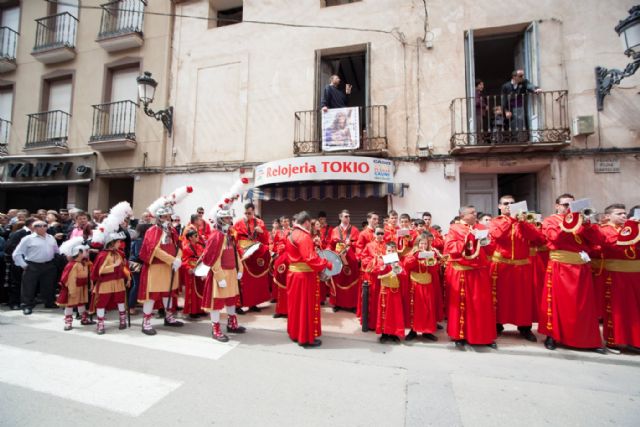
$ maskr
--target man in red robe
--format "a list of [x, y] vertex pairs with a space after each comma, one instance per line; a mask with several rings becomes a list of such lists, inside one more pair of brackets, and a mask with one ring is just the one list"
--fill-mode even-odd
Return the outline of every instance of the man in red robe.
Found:
[[362, 252], [365, 248], [367, 244], [373, 241], [375, 237], [374, 232], [377, 226], [378, 226], [379, 218], [378, 214], [374, 212], [367, 212], [367, 225], [359, 234], [358, 239], [356, 245], [356, 256], [360, 257]]
[[409, 215], [405, 213], [400, 215], [399, 224], [399, 229], [397, 229], [395, 239], [397, 250], [401, 259], [401, 260], [412, 252], [415, 239], [417, 236], [416, 232], [410, 228], [411, 224], [411, 219]]
[[538, 341], [531, 329], [535, 317], [534, 302], [536, 300], [532, 269], [530, 261], [530, 241], [536, 241], [540, 239], [540, 234], [533, 224], [526, 222], [526, 212], [511, 212], [511, 204], [515, 203], [514, 197], [510, 195], [505, 195], [499, 198], [498, 208], [502, 214], [492, 219], [490, 226], [490, 236], [495, 245], [495, 251], [492, 256], [490, 269], [492, 284], [492, 289], [496, 297], [496, 307], [497, 333], [501, 333], [504, 329], [503, 324], [508, 323], [516, 325], [521, 336], [532, 342]]
[[450, 257], [446, 275], [449, 287], [448, 302], [448, 321], [447, 330], [448, 334], [455, 342], [456, 348], [462, 351], [466, 350], [465, 343], [483, 345], [496, 349], [495, 307], [491, 287], [489, 271], [489, 256], [493, 251], [493, 244], [481, 236], [487, 228], [477, 223], [477, 213], [474, 206], [462, 206], [459, 211], [460, 221], [451, 225], [445, 240], [444, 253]]
[[640, 219], [636, 218], [627, 220], [624, 204], [613, 204], [605, 209], [605, 213], [609, 218], [609, 223], [601, 228], [605, 238], [602, 248], [604, 257], [605, 295], [605, 315], [603, 327], [604, 336], [608, 350], [617, 354], [623, 349], [628, 347], [636, 352], [640, 351]]
[[[369, 330], [375, 330], [377, 322], [377, 307], [380, 290], [378, 274], [379, 267], [382, 266], [382, 257], [386, 252], [386, 247], [384, 239], [384, 228], [378, 225], [375, 229], [375, 240], [367, 244], [361, 254], [362, 281], [366, 280], [369, 285], [368, 312], [368, 326]], [[359, 316], [361, 325], [363, 323], [361, 311]]]
[[556, 214], [543, 220], [543, 232], [547, 238], [550, 256], [540, 308], [538, 331], [546, 336], [545, 347], [550, 350], [555, 350], [557, 342], [576, 348], [593, 349], [601, 353], [605, 353], [600, 335], [596, 298], [592, 278], [590, 259], [588, 253], [593, 246], [601, 244], [603, 238], [598, 228], [579, 212], [571, 213], [569, 207], [574, 198], [571, 194], [564, 194], [556, 199]]
[[432, 216], [430, 212], [424, 212], [422, 216], [424, 223], [425, 229], [431, 233], [434, 237], [432, 246], [437, 249], [441, 254], [444, 248], [444, 240], [442, 236], [439, 231], [435, 229], [432, 225]]
[[330, 302], [334, 306], [333, 310], [336, 312], [341, 309], [355, 312], [357, 307], [359, 278], [360, 274], [358, 262], [356, 255], [356, 245], [359, 233], [356, 227], [350, 225], [350, 215], [348, 210], [343, 210], [339, 216], [341, 223], [332, 230], [331, 239], [331, 250], [335, 252], [342, 258], [343, 264], [342, 271], [337, 275], [331, 278], [332, 287], [334, 288], [335, 294], [330, 295]]
[[318, 221], [320, 224], [319, 236], [321, 240], [321, 245], [322, 249], [328, 249], [331, 243], [331, 239], [332, 227], [328, 225], [327, 220], [327, 214], [323, 211], [318, 212]]
[[203, 252], [204, 246], [196, 229], [191, 229], [185, 234], [185, 239], [182, 243], [182, 264], [180, 270], [185, 290], [184, 299], [183, 314], [187, 315], [191, 318], [196, 318], [203, 314], [202, 305], [202, 299], [204, 288], [204, 278], [195, 275], [195, 267]]
[[231, 230], [232, 217], [228, 209], [224, 206], [215, 213], [216, 226], [212, 231], [202, 256], [202, 263], [210, 268], [206, 277], [203, 298], [203, 309], [210, 313], [212, 328], [212, 339], [222, 342], [227, 342], [230, 338], [220, 330], [220, 311], [225, 307], [228, 317], [228, 321], [226, 329], [228, 333], [241, 334], [247, 332], [243, 326], [239, 326], [236, 313], [236, 303], [239, 292], [239, 281], [243, 276], [242, 263], [236, 249], [234, 239]]
[[211, 232], [211, 228], [207, 220], [204, 219], [204, 207], [197, 207], [197, 215], [200, 220], [197, 224], [197, 228], [199, 234], [205, 243], [209, 237]]
[[321, 334], [320, 294], [318, 273], [327, 268], [332, 268], [331, 262], [317, 256], [310, 232], [311, 218], [307, 212], [303, 211], [295, 216], [294, 228], [286, 242], [286, 251], [289, 262], [287, 278], [288, 304], [288, 313], [287, 332], [292, 340], [305, 347], [316, 347], [322, 344], [318, 338]]
[[397, 236], [398, 222], [398, 214], [396, 210], [391, 210], [388, 214], [388, 219], [384, 226], [385, 231], [385, 235], [384, 237], [385, 241], [391, 241], [395, 242]]
[[141, 270], [138, 294], [138, 301], [143, 302], [143, 317], [142, 332], [147, 335], [155, 335], [156, 331], [151, 324], [152, 313], [155, 301], [161, 300], [165, 309], [164, 325], [172, 327], [182, 327], [183, 323], [175, 319], [177, 308], [172, 300], [179, 287], [179, 276], [178, 271], [182, 263], [181, 258], [182, 256], [178, 233], [172, 225], [171, 216], [173, 212], [170, 206], [163, 206], [155, 211], [156, 224], [147, 230], [139, 254], [139, 258], [144, 264]]
[[270, 262], [269, 243], [269, 236], [264, 222], [260, 219], [255, 217], [255, 204], [248, 202], [245, 206], [244, 216], [234, 224], [233, 228], [237, 241], [238, 253], [242, 259], [246, 250], [259, 243], [259, 249], [250, 256], [242, 261], [244, 269], [243, 277], [240, 282], [241, 292], [241, 300], [238, 310], [238, 314], [243, 314], [242, 307], [249, 307], [250, 311], [257, 312], [262, 311], [257, 305], [270, 300], [269, 279], [268, 275]]

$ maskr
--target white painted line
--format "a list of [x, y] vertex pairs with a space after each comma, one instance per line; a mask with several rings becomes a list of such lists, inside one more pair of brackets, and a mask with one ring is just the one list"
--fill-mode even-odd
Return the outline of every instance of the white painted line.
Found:
[[[74, 319], [72, 331], [63, 331], [63, 314], [43, 313], [34, 312], [31, 316], [24, 316], [21, 311], [8, 311], [0, 313], [0, 318], [15, 325], [62, 333], [66, 335], [76, 336], [121, 344], [136, 346], [152, 350], [161, 351], [213, 360], [219, 359], [238, 345], [238, 341], [232, 339], [226, 343], [221, 343], [212, 339], [210, 335], [206, 336], [174, 333], [160, 326], [156, 336], [147, 336], [142, 333], [140, 327], [132, 324], [132, 327], [124, 330], [118, 330], [117, 322], [109, 321], [105, 322], [107, 332], [103, 335], [97, 335], [95, 325], [89, 326], [81, 326], [78, 321]], [[184, 328], [189, 328], [189, 324], [185, 324]]]
[[6, 383], [81, 403], [132, 416], [139, 416], [159, 401], [182, 385], [182, 382], [147, 374], [105, 366], [91, 362], [8, 346], [0, 344], [0, 360], [4, 361], [0, 374], [0, 382]]

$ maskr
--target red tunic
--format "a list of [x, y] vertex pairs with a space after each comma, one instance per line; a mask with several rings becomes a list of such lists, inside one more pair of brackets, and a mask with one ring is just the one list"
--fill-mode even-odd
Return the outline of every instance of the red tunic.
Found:
[[432, 247], [436, 248], [438, 251], [442, 252], [444, 248], [444, 240], [442, 236], [435, 228], [429, 226], [428, 230], [434, 237], [434, 239], [432, 243]]
[[531, 246], [530, 251], [530, 259], [532, 266], [534, 286], [534, 316], [533, 318], [534, 322], [538, 322], [540, 302], [542, 297], [545, 281], [546, 270], [549, 257], [549, 251], [546, 245], [546, 240], [539, 227], [536, 227], [540, 233], [539, 234], [539, 239], [530, 242]]
[[[237, 272], [242, 270], [242, 265], [236, 252], [235, 245], [231, 232], [224, 233], [218, 229], [214, 229], [211, 233], [209, 239], [202, 255], [202, 261], [204, 265], [212, 266], [206, 277], [203, 298], [202, 308], [206, 311], [213, 311], [221, 309], [224, 306], [229, 306], [237, 303], [239, 292], [239, 285], [237, 282]], [[217, 284], [222, 280], [226, 281], [226, 286], [223, 288]]]
[[405, 318], [402, 298], [403, 288], [409, 287], [406, 274], [404, 270], [398, 275], [392, 272], [392, 267], [389, 265], [383, 265], [373, 272], [377, 275], [380, 282], [380, 292], [377, 307], [376, 333], [394, 335], [402, 339], [405, 335]]
[[[269, 275], [270, 255], [268, 247], [269, 243], [269, 236], [264, 223], [261, 219], [253, 218], [250, 220], [243, 218], [236, 222], [233, 227], [236, 236], [238, 252], [241, 257], [249, 246], [257, 242], [261, 244], [260, 249], [247, 259], [242, 261], [244, 268], [243, 276], [240, 282], [242, 299], [241, 306], [251, 307], [269, 301], [271, 297], [269, 286]], [[258, 226], [263, 230], [260, 234], [255, 230]]]
[[620, 228], [611, 226], [604, 228], [605, 234], [605, 241], [603, 245], [605, 285], [605, 300], [604, 337], [608, 345], [615, 346], [624, 346], [629, 345], [640, 348], [640, 242], [630, 245], [617, 245]]
[[[179, 253], [180, 242], [177, 231], [171, 226], [168, 227], [168, 238], [167, 242], [161, 242], [163, 235], [163, 227], [156, 225], [147, 230], [140, 251], [139, 257], [144, 263], [141, 270], [138, 297], [138, 301], [157, 300], [169, 296], [171, 276], [171, 262]], [[179, 282], [179, 275], [174, 274], [171, 286], [171, 290], [177, 289]]]
[[185, 288], [183, 314], [201, 314], [205, 312], [202, 309], [202, 300], [204, 289], [204, 278], [195, 276], [192, 271], [196, 266], [197, 262], [204, 250], [204, 245], [198, 240], [195, 245], [191, 245], [187, 240], [182, 244], [182, 264], [180, 270], [182, 281]]
[[[108, 310], [117, 308], [117, 303], [124, 303], [126, 290], [125, 285], [130, 279], [130, 273], [123, 252], [114, 249], [110, 250], [101, 250], [96, 257], [90, 274], [91, 279], [94, 284], [91, 307], [91, 312], [95, 312], [95, 308], [104, 308]], [[119, 261], [119, 266], [114, 264]]]
[[437, 307], [437, 294], [440, 288], [438, 285], [440, 280], [439, 273], [439, 265], [428, 266], [426, 260], [417, 258], [414, 253], [406, 257], [403, 263], [404, 268], [409, 277], [410, 285], [409, 324], [410, 329], [419, 333], [435, 333], [437, 330], [437, 322], [438, 318]]
[[595, 293], [592, 278], [591, 265], [580, 258], [579, 251], [588, 252], [591, 246], [601, 244], [602, 236], [597, 227], [593, 225], [582, 225], [575, 233], [565, 232], [561, 228], [565, 215], [552, 215], [543, 221], [543, 231], [548, 241], [548, 246], [551, 252], [545, 281], [546, 285], [540, 305], [538, 331], [565, 345], [578, 348], [596, 348], [602, 345], [600, 334]]
[[[366, 245], [361, 254], [361, 259], [362, 279], [368, 281], [369, 285], [368, 312], [368, 326], [370, 330], [375, 330], [377, 322], [378, 303], [380, 291], [380, 285], [377, 273], [382, 265], [382, 257], [386, 252], [385, 241], [379, 242], [375, 240]], [[358, 316], [362, 325], [361, 292], [359, 298]]]
[[273, 265], [273, 286], [276, 292], [276, 302], [275, 313], [277, 314], [288, 315], [287, 283], [286, 282], [288, 267], [288, 257], [284, 249], [276, 258]]
[[287, 276], [288, 306], [288, 315], [287, 330], [291, 339], [301, 344], [311, 343], [321, 335], [321, 319], [319, 295], [319, 282], [318, 273], [328, 266], [328, 261], [319, 257], [314, 249], [313, 241], [308, 231], [296, 225], [292, 230], [291, 239], [286, 241], [286, 251], [289, 261], [289, 270]]
[[331, 237], [333, 228], [328, 225], [326, 225], [320, 228], [320, 230], [319, 235], [321, 239], [322, 245], [322, 249], [329, 249], [331, 246]]
[[[466, 340], [471, 344], [490, 344], [496, 339], [496, 332], [495, 309], [490, 280], [488, 255], [493, 252], [493, 244], [483, 247], [479, 247], [469, 225], [462, 223], [451, 225], [445, 240], [445, 254], [451, 256], [446, 273], [449, 286], [448, 301], [448, 320], [447, 331], [449, 336], [454, 340]], [[472, 229], [487, 229], [483, 225], [477, 224]]]
[[396, 241], [397, 233], [398, 226], [396, 225], [385, 224], [384, 229], [385, 235], [384, 233], [384, 238], [385, 242], [393, 241], [395, 242]]
[[90, 271], [90, 267], [91, 263], [87, 260], [80, 262], [73, 260], [66, 264], [60, 279], [60, 292], [56, 300], [57, 305], [63, 307], [71, 307], [84, 306], [88, 301], [88, 286]]
[[362, 252], [365, 248], [367, 244], [375, 240], [374, 230], [367, 226], [359, 233], [356, 245], [356, 257], [360, 258]]
[[536, 316], [534, 301], [536, 301], [534, 284], [533, 267], [530, 261], [530, 241], [540, 240], [540, 234], [533, 224], [517, 220], [510, 216], [500, 215], [492, 220], [490, 226], [490, 237], [496, 243], [490, 270], [493, 289], [496, 295], [496, 317], [497, 323], [504, 324], [508, 323], [520, 326], [531, 326]]
[[330, 295], [330, 301], [334, 306], [342, 308], [351, 309], [356, 308], [358, 299], [360, 274], [356, 252], [356, 245], [359, 234], [357, 228], [351, 225], [344, 229], [339, 225], [332, 230], [331, 239], [331, 250], [339, 254], [348, 246], [345, 255], [347, 261], [340, 273], [332, 278], [331, 281], [335, 290], [335, 295]]

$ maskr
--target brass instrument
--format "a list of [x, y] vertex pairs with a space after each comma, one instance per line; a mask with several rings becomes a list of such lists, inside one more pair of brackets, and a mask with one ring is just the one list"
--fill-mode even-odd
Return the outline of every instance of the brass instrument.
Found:
[[397, 275], [402, 273], [402, 268], [399, 263], [395, 263], [392, 265], [392, 269], [393, 273]]

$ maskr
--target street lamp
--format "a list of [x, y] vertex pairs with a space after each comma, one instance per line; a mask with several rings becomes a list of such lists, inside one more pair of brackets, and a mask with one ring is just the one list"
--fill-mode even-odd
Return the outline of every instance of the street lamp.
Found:
[[138, 85], [138, 95], [140, 100], [143, 104], [145, 114], [162, 122], [170, 137], [171, 136], [172, 130], [173, 107], [171, 105], [166, 109], [155, 112], [147, 106], [153, 102], [157, 85], [156, 80], [152, 78], [152, 73], [145, 71], [143, 75], [139, 76], [136, 80]]
[[612, 69], [611, 70], [599, 66], [595, 68], [596, 80], [596, 87], [597, 107], [598, 111], [602, 111], [604, 97], [609, 94], [613, 86], [620, 84], [621, 80], [634, 74], [640, 66], [640, 5], [635, 5], [629, 11], [629, 16], [624, 20], [619, 22], [615, 29], [622, 42], [625, 54], [633, 60], [624, 70]]

